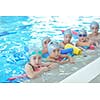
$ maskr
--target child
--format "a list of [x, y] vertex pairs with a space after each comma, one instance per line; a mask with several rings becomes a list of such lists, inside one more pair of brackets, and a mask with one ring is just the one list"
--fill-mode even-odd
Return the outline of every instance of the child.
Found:
[[93, 21], [90, 25], [90, 28], [92, 32], [93, 33], [89, 35], [89, 38], [92, 42], [93, 40], [93, 42], [95, 46], [96, 44], [97, 48], [100, 43], [100, 33], [98, 32], [99, 30], [99, 24], [97, 22]]
[[68, 62], [73, 63], [74, 63], [71, 57], [68, 56], [64, 54], [62, 54], [64, 55], [60, 54], [59, 45], [56, 43], [51, 41], [48, 45], [48, 49], [49, 55], [48, 60], [52, 62], [63, 64]]
[[81, 31], [80, 29], [78, 36], [78, 40], [76, 44], [76, 46], [81, 47], [84, 49], [88, 49], [92, 44], [93, 46], [92, 40], [91, 42], [87, 36], [87, 34], [86, 30], [82, 29]]
[[72, 36], [72, 34], [71, 29], [67, 29], [64, 33], [64, 42], [63, 40], [60, 44], [62, 48], [64, 48], [66, 44], [72, 44], [71, 42]]
[[74, 49], [70, 48], [65, 49], [66, 44], [72, 44], [71, 41], [72, 37], [72, 33], [71, 29], [67, 29], [64, 33], [64, 42], [63, 40], [60, 44], [60, 53], [63, 54], [70, 54], [68, 55], [73, 56], [73, 50]]
[[29, 78], [35, 78], [36, 77], [45, 71], [47, 71], [55, 66], [54, 63], [44, 63], [46, 64], [42, 63], [41, 58], [41, 56], [37, 55], [33, 55], [32, 57], [31, 55], [30, 62], [25, 65], [25, 69], [26, 73]]
[[43, 38], [42, 45], [43, 46], [42, 55], [45, 59], [46, 58], [49, 56], [47, 47], [48, 43], [52, 40], [48, 37], [44, 37], [46, 38]]

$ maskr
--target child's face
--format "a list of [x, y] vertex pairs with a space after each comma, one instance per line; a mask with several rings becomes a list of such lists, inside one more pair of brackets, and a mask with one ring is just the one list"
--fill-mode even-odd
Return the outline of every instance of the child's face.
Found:
[[52, 40], [48, 39], [43, 42], [43, 47], [46, 48], [47, 48], [48, 43]]
[[84, 42], [85, 42], [87, 38], [87, 34], [79, 34], [79, 41]]
[[66, 34], [64, 37], [64, 42], [66, 43], [70, 43], [71, 39], [72, 38], [70, 34]]
[[61, 51], [57, 48], [58, 49], [54, 49], [51, 53], [50, 56], [56, 58], [59, 56], [60, 52]]
[[31, 63], [35, 66], [33, 67], [40, 65], [41, 63], [41, 56], [37, 55], [35, 55], [31, 57]]
[[97, 25], [92, 25], [91, 28], [92, 33], [98, 33], [98, 29], [99, 30]]

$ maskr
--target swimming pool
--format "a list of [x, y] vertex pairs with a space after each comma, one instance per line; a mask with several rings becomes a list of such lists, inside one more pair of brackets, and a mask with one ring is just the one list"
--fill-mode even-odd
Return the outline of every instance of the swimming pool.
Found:
[[[24, 67], [26, 63], [29, 59], [31, 51], [37, 50], [42, 48], [41, 45], [41, 41], [44, 36], [49, 36], [53, 39], [58, 41], [63, 39], [63, 35], [61, 31], [63, 29], [65, 29], [69, 27], [74, 27], [78, 26], [79, 27], [84, 27], [89, 33], [90, 31], [89, 26], [90, 22], [94, 20], [100, 23], [100, 17], [98, 16], [64, 16], [66, 17], [60, 16], [0, 16], [0, 61], [1, 59], [0, 66], [0, 82], [7, 83], [11, 82], [18, 83], [22, 82], [28, 79], [23, 79], [11, 81], [6, 80], [10, 77], [15, 76], [26, 73], [24, 71]], [[39, 43], [38, 44], [38, 45], [35, 44]]]

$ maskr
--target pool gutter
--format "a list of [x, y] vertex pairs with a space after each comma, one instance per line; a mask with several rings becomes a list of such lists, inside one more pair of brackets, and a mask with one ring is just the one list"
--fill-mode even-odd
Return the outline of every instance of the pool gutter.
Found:
[[96, 76], [100, 74], [100, 57], [98, 58], [94, 61], [82, 68], [68, 77], [61, 81], [59, 82], [62, 83], [87, 83], [94, 79]]

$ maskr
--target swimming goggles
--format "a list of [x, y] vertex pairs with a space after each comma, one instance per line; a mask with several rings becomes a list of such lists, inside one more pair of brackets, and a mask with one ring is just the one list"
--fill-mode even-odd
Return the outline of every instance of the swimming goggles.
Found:
[[80, 34], [77, 36], [82, 37], [86, 37], [88, 35], [86, 34]]

